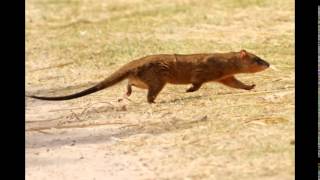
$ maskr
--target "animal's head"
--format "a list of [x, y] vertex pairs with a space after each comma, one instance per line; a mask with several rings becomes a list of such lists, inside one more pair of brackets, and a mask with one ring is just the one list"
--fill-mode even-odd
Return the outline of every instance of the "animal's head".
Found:
[[239, 61], [241, 62], [241, 66], [242, 66], [244, 72], [249, 73], [253, 73], [265, 70], [266, 69], [270, 66], [270, 64], [264, 60], [257, 56], [253, 54], [246, 51], [247, 50], [242, 50], [238, 53]]

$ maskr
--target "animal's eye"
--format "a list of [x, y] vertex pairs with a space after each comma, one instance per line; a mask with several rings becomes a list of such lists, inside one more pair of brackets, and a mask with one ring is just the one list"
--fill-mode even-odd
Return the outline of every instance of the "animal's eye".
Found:
[[267, 66], [269, 66], [269, 64], [263, 60], [260, 59], [256, 62], [260, 65]]

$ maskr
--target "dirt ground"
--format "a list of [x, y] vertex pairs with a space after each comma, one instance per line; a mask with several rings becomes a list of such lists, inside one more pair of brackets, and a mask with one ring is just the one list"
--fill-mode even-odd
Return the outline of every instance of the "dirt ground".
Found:
[[79, 0], [28, 0], [26, 10], [26, 94], [54, 96], [68, 94], [82, 90], [105, 78], [122, 65], [129, 61], [149, 54], [215, 52], [237, 51], [243, 48], [258, 55], [272, 64], [272, 68], [260, 73], [237, 75], [240, 80], [249, 84], [253, 83], [257, 86], [251, 91], [232, 89], [216, 83], [205, 84], [199, 91], [188, 94], [184, 91], [190, 86], [180, 85], [167, 85], [156, 100], [156, 104], [149, 105], [146, 101], [146, 91], [134, 88], [129, 99], [122, 98], [126, 88], [125, 81], [100, 92], [70, 101], [51, 102], [26, 98], [26, 180], [54, 180], [157, 179], [270, 180], [294, 180], [294, 1], [256, 0], [218, 0], [213, 3], [208, 0], [163, 0], [101, 1]]

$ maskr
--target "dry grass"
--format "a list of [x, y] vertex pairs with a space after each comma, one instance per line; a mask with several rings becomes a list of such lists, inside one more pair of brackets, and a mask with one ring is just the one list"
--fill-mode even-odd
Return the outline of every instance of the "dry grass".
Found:
[[[75, 0], [28, 0], [26, 11], [26, 88], [28, 93], [47, 95], [59, 95], [78, 91], [103, 79], [123, 64], [129, 61], [149, 54], [214, 52], [236, 51], [243, 48], [255, 53], [270, 62], [277, 69], [270, 69], [261, 73], [237, 76], [246, 83], [256, 83], [256, 89], [250, 92], [232, 89], [218, 84], [207, 84], [198, 91], [191, 94], [184, 93], [187, 86], [166, 86], [156, 100], [158, 104], [150, 105], [146, 103], [146, 94], [144, 90], [135, 89], [130, 100], [117, 101], [125, 93], [125, 82], [98, 93], [71, 101], [59, 102], [50, 102], [27, 99], [26, 122], [27, 144], [27, 179], [43, 179], [51, 175], [61, 179], [89, 179], [93, 176], [97, 179], [121, 179], [127, 176], [133, 179], [247, 179], [294, 179], [294, 146], [290, 143], [294, 138], [294, 1], [288, 0], [279, 1], [271, 0], [218, 0], [213, 2], [208, 0], [160, 0], [103, 1]], [[73, 162], [73, 154], [81, 152], [82, 162]], [[78, 142], [76, 146], [69, 147], [68, 143], [73, 140]], [[66, 151], [72, 151], [66, 158]], [[69, 160], [74, 163], [65, 165]], [[80, 170], [77, 165], [86, 168]], [[88, 155], [84, 160], [83, 153]], [[76, 176], [82, 172], [82, 176]]]

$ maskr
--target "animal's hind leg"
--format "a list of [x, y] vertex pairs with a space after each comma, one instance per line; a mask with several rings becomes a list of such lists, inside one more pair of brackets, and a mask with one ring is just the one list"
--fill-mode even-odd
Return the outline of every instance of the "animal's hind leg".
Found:
[[132, 86], [129, 82], [127, 85], [127, 90], [126, 95], [129, 97], [131, 95], [132, 91]]
[[123, 96], [122, 98], [118, 99], [119, 102], [123, 100], [124, 99], [130, 100], [128, 97], [131, 95], [132, 91], [132, 84], [129, 82], [128, 81], [127, 87], [127, 91]]
[[150, 66], [147, 70], [139, 72], [139, 78], [138, 76], [139, 81], [141, 81], [144, 87], [148, 89], [147, 98], [148, 103], [153, 103], [157, 96], [166, 84], [166, 79], [168, 75], [168, 71], [164, 70], [162, 66], [156, 63], [154, 64], [150, 64]]

